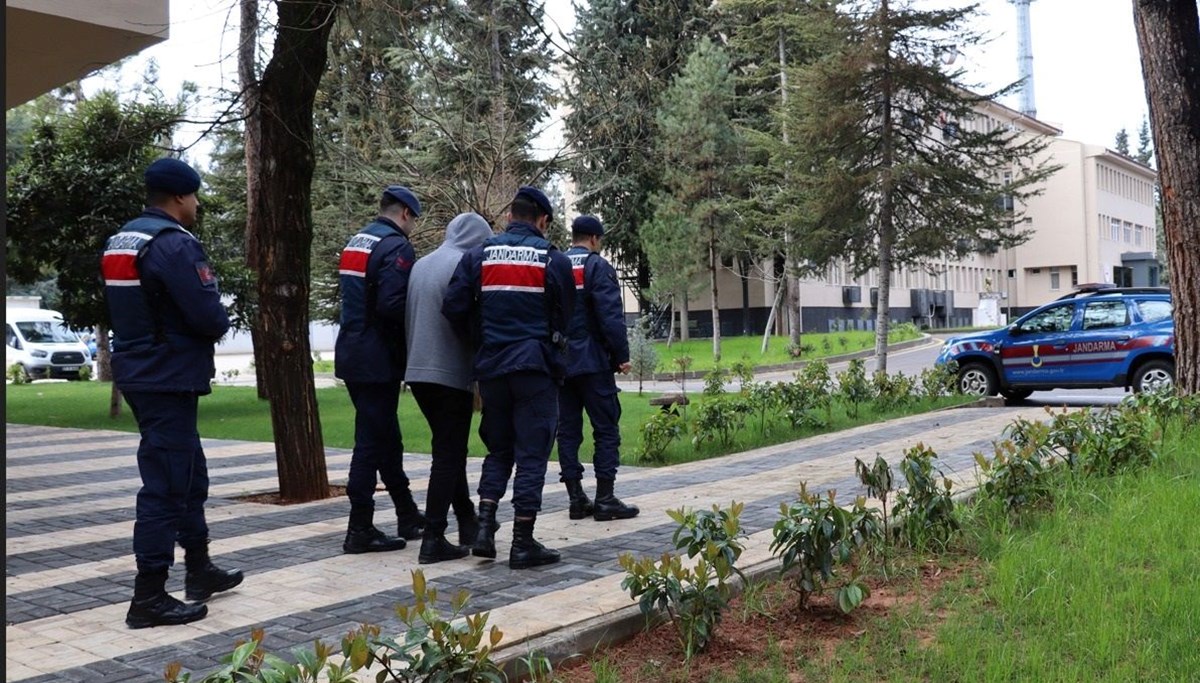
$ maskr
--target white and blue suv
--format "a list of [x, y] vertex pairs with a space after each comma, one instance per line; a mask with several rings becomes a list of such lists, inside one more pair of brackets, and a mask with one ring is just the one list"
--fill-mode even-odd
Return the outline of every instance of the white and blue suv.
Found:
[[951, 337], [946, 340], [936, 362], [939, 366], [953, 361], [957, 366], [958, 386], [964, 394], [986, 396], [999, 394], [1010, 400], [1021, 400], [1040, 389], [1122, 387], [1139, 393], [1174, 386], [1174, 333], [1171, 296], [1167, 288], [1120, 288], [1110, 285], [1083, 285], [1078, 290], [1025, 315], [1006, 328]]

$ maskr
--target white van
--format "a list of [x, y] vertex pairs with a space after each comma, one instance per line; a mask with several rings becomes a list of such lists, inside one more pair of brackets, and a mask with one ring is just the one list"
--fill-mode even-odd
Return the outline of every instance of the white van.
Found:
[[90, 365], [91, 359], [87, 347], [76, 334], [64, 326], [62, 317], [58, 312], [42, 309], [6, 308], [6, 370], [15, 364], [20, 365], [27, 379], [59, 378], [79, 379], [82, 367]]

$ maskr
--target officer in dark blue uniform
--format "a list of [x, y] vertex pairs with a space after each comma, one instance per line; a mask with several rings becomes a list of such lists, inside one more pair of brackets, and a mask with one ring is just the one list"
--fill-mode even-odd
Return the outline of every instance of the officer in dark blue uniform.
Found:
[[[351, 238], [340, 257], [339, 270], [342, 299], [341, 324], [335, 346], [335, 375], [345, 382], [355, 410], [355, 440], [347, 486], [351, 509], [343, 551], [352, 554], [403, 549], [407, 539], [419, 538], [425, 521], [412, 497], [409, 481], [403, 469], [403, 442], [397, 412], [406, 363], [405, 322], [409, 274], [417, 257], [407, 236], [421, 211], [417, 196], [406, 187], [394, 185], [384, 189], [380, 204], [380, 216]], [[377, 471], [393, 501], [397, 517], [397, 537], [389, 537], [373, 525], [374, 499]]]
[[[640, 512], [636, 506], [626, 505], [613, 494], [619, 459], [621, 407], [614, 372], [626, 373], [630, 370], [629, 353], [620, 288], [614, 268], [598, 253], [604, 230], [602, 223], [594, 216], [581, 215], [572, 222], [572, 247], [565, 252], [572, 264], [577, 300], [569, 332], [569, 350], [566, 377], [559, 398], [558, 450], [561, 475], [570, 499], [570, 519], [582, 519], [590, 515], [597, 521], [633, 518]], [[585, 409], [592, 425], [597, 492], [594, 506], [583, 490], [581, 480], [584, 471], [578, 456], [583, 437], [583, 413]]]
[[563, 352], [575, 295], [569, 260], [544, 237], [553, 214], [550, 202], [539, 189], [523, 185], [512, 201], [507, 231], [486, 240], [483, 245], [464, 254], [448, 286], [442, 312], [460, 337], [470, 340], [476, 349], [474, 369], [484, 404], [480, 434], [488, 449], [479, 486], [479, 533], [471, 552], [478, 557], [495, 558], [496, 504], [504, 494], [514, 467], [513, 502], [515, 517], [509, 563], [514, 570], [558, 562], [560, 554], [543, 546], [532, 537], [558, 418], [558, 387], [564, 374]]
[[214, 593], [230, 589], [243, 582], [241, 571], [221, 571], [210, 561], [204, 508], [209, 484], [206, 461], [197, 429], [197, 398], [212, 391], [214, 343], [227, 332], [231, 322], [220, 300], [216, 277], [198, 240], [183, 227], [193, 225], [197, 216], [200, 175], [183, 161], [167, 158], [154, 161], [145, 172], [148, 208], [108, 240], [100, 263], [113, 338], [112, 369], [115, 383], [133, 412], [142, 436], [136, 457], [143, 486], [137, 494], [133, 544], [138, 571], [126, 623], [132, 628], [189, 623], [207, 616], [206, 605], [182, 603], [164, 590], [177, 541], [185, 550], [187, 600], [204, 601]]

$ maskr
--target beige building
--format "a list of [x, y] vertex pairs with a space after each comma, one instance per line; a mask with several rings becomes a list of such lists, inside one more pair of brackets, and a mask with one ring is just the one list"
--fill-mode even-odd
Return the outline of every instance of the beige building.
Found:
[[168, 0], [7, 0], [5, 11], [6, 37], [6, 110], [168, 38]]

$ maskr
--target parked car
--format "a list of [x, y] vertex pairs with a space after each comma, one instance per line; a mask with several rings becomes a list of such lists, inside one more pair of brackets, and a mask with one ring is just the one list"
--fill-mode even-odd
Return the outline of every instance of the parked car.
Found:
[[1025, 315], [1006, 328], [951, 337], [946, 340], [936, 362], [939, 366], [951, 362], [957, 363], [958, 386], [965, 394], [986, 396], [998, 394], [1016, 401], [1027, 397], [1034, 391], [1061, 388], [1092, 388], [1121, 387], [1139, 392], [1174, 386], [1174, 334], [1171, 297], [1167, 288], [1121, 288], [1105, 284], [1086, 285]]
[[87, 348], [77, 335], [66, 327], [59, 312], [41, 309], [14, 309], [6, 309], [6, 368], [18, 364], [27, 379], [53, 378], [79, 379], [81, 367], [90, 364], [91, 356]]

